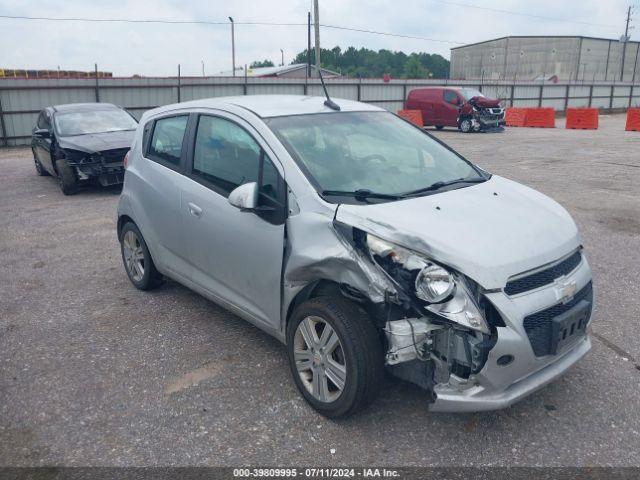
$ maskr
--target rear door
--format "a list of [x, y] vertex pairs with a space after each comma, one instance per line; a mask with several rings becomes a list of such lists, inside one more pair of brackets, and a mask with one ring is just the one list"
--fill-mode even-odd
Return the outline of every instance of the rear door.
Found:
[[143, 159], [131, 161], [126, 174], [127, 190], [134, 193], [131, 198], [136, 221], [152, 253], [155, 262], [161, 271], [179, 279], [189, 279], [191, 274], [183, 232], [183, 225], [181, 211], [181, 191], [188, 179], [184, 176], [185, 158], [185, 142], [189, 113], [173, 113], [150, 121], [145, 126], [143, 137]]
[[[182, 213], [184, 220], [184, 231], [189, 247], [189, 259], [193, 269], [193, 281], [211, 295], [229, 303], [271, 329], [279, 328], [281, 300], [281, 277], [284, 245], [285, 187], [282, 171], [272, 152], [247, 122], [221, 111], [217, 115], [202, 114], [194, 121], [188, 157], [188, 173], [192, 182], [182, 192]], [[238, 186], [250, 182], [257, 182], [260, 186], [260, 208], [265, 209], [257, 213], [242, 211], [228, 203], [229, 193]]]
[[459, 107], [462, 103], [460, 98], [454, 90], [444, 89], [442, 96], [442, 100], [440, 103], [440, 121], [442, 126], [458, 126]]

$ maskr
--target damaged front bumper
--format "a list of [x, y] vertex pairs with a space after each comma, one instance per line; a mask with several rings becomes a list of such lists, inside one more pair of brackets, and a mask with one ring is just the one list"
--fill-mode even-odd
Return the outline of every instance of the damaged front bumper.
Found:
[[482, 129], [488, 129], [497, 128], [506, 125], [504, 113], [499, 114], [481, 114], [476, 117], [477, 121]]
[[124, 176], [125, 170], [122, 163], [118, 164], [117, 163], [109, 164], [95, 163], [93, 164], [82, 164], [72, 165], [75, 169], [79, 180], [88, 180], [95, 177], [101, 185], [105, 186], [121, 184], [124, 182]]
[[[386, 363], [393, 373], [430, 391], [430, 410], [442, 412], [465, 412], [494, 410], [507, 407], [546, 385], [562, 374], [587, 353], [592, 345], [586, 330], [593, 310], [593, 296], [590, 268], [584, 256], [579, 266], [570, 274], [551, 284], [525, 293], [509, 296], [503, 291], [486, 292], [484, 296], [496, 310], [503, 322], [502, 326], [494, 326], [490, 342], [480, 341], [479, 337], [440, 327], [435, 329], [426, 318], [389, 322], [386, 333], [391, 348], [387, 354]], [[542, 338], [527, 328], [532, 318], [541, 316], [553, 317], [548, 337]], [[567, 284], [572, 286], [572, 296], [565, 296]], [[423, 347], [420, 352], [413, 347], [416, 343]]]
[[123, 184], [125, 171], [123, 159], [128, 149], [117, 149], [101, 152], [97, 152], [92, 154], [80, 152], [67, 152], [67, 161], [70, 167], [74, 168], [78, 179], [82, 181], [94, 178], [103, 186]]
[[[499, 337], [497, 345], [490, 353], [485, 372], [481, 372], [470, 385], [465, 384], [457, 385], [450, 384], [436, 385], [435, 390], [436, 401], [428, 406], [431, 411], [444, 412], [472, 412], [502, 409], [508, 407], [546, 385], [561, 375], [588, 352], [591, 347], [590, 337], [585, 336], [581, 339], [569, 350], [555, 356], [553, 360], [538, 370], [506, 386], [499, 386], [503, 383], [500, 378], [503, 368], [495, 363], [500, 354], [496, 353], [503, 348], [506, 343], [513, 343]], [[498, 385], [492, 385], [492, 380], [497, 380]]]

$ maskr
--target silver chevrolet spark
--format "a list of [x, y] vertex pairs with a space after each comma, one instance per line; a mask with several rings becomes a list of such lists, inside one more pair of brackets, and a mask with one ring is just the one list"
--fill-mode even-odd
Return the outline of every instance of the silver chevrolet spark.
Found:
[[587, 332], [593, 306], [591, 274], [576, 226], [567, 212], [553, 200], [525, 186], [486, 172], [419, 128], [376, 106], [345, 100], [326, 101], [320, 97], [272, 95], [207, 99], [162, 107], [144, 113], [127, 158], [125, 180], [118, 211], [118, 232], [125, 269], [132, 283], [143, 291], [157, 286], [167, 276], [232, 311], [285, 343], [293, 378], [303, 397], [324, 416], [337, 417], [352, 414], [375, 399], [385, 370], [425, 389], [425, 401], [433, 411], [476, 411], [505, 408], [553, 380], [586, 354], [591, 345]]

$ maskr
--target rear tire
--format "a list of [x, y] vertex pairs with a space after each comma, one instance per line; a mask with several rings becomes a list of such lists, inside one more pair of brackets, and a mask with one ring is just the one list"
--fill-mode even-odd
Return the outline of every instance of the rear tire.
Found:
[[441, 125], [436, 125], [435, 127], [437, 130], [441, 130], [445, 127]]
[[127, 222], [123, 227], [121, 231], [120, 241], [121, 245], [121, 253], [125, 270], [132, 284], [137, 288], [141, 290], [148, 290], [156, 287], [162, 283], [162, 276], [157, 270], [147, 246], [137, 226], [131, 222]]
[[78, 192], [79, 187], [79, 183], [73, 168], [71, 168], [63, 158], [56, 161], [56, 167], [59, 185], [64, 195], [72, 195]]
[[[364, 310], [356, 304], [342, 297], [336, 296], [324, 296], [310, 299], [298, 306], [291, 316], [287, 330], [287, 351], [291, 370], [297, 387], [307, 402], [322, 415], [331, 418], [345, 417], [353, 414], [372, 402], [376, 397], [384, 377], [383, 352], [381, 343], [376, 329]], [[323, 334], [328, 326], [330, 333], [338, 337], [332, 342]], [[322, 387], [314, 387], [319, 383], [324, 386], [324, 393]]]

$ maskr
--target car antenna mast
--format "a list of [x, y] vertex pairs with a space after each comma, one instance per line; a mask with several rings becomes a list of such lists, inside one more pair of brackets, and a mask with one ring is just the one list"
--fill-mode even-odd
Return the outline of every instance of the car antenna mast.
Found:
[[340, 111], [341, 110], [339, 105], [338, 105], [330, 99], [322, 74], [320, 69], [318, 69], [318, 72], [326, 98], [324, 105], [336, 111]]

